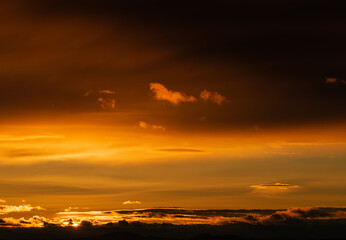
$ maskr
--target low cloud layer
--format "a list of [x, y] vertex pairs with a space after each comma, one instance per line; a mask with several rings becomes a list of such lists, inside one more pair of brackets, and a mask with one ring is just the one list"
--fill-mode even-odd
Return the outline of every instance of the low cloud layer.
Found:
[[[123, 222], [131, 223], [156, 224], [193, 225], [203, 224], [208, 225], [222, 225], [249, 224], [256, 226], [289, 225], [316, 224], [314, 223], [332, 224], [338, 221], [345, 222], [346, 214], [346, 207], [297, 207], [283, 210], [259, 209], [245, 210], [210, 210], [174, 208], [163, 208], [145, 209], [123, 210], [95, 211], [90, 211], [79, 209], [79, 211], [71, 211], [70, 210], [57, 213], [58, 218], [50, 219], [37, 216], [27, 220], [23, 218], [17, 219], [11, 217], [0, 219], [0, 226], [23, 226], [27, 227], [34, 226], [46, 226], [47, 224], [59, 226], [83, 226], [87, 220], [92, 225], [98, 226]], [[140, 205], [142, 202], [135, 200], [129, 200], [122, 203], [125, 205]], [[12, 211], [30, 211], [34, 207], [28, 206], [28, 208], [20, 208]], [[76, 207], [72, 210], [78, 210]]]

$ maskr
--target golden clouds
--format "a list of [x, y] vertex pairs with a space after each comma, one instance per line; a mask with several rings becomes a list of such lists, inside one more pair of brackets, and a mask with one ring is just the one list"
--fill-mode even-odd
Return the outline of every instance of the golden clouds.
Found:
[[224, 102], [228, 101], [228, 99], [220, 94], [221, 93], [216, 92], [212, 92], [205, 90], [204, 90], [200, 93], [200, 97], [206, 102], [206, 101], [210, 101], [217, 104], [221, 106]]
[[273, 184], [267, 184], [251, 185], [250, 187], [255, 189], [258, 190], [287, 190], [300, 187], [301, 186], [289, 184], [283, 183], [275, 183]]
[[243, 223], [258, 225], [265, 225], [290, 224], [293, 222], [309, 223], [314, 224], [314, 220], [325, 220], [324, 224], [332, 223], [336, 220], [341, 220], [345, 218], [346, 214], [346, 208], [342, 207], [296, 207], [282, 210], [267, 209], [235, 210], [229, 209], [209, 210], [195, 209], [173, 208], [155, 208], [149, 209], [94, 211], [76, 212], [66, 213], [68, 212], [58, 212], [56, 218], [49, 218], [37, 216], [28, 219], [22, 218], [18, 219], [12, 218], [6, 218], [0, 219], [0, 225], [23, 227], [29, 227], [58, 226], [62, 227], [95, 226], [101, 226], [105, 224], [116, 226], [118, 224], [123, 223], [125, 218], [128, 224], [141, 222], [142, 224], [168, 223], [179, 225], [207, 224], [212, 225], [225, 225]]
[[[193, 96], [189, 96], [182, 92], [173, 91], [169, 90], [163, 85], [159, 83], [150, 83], [149, 86], [150, 86], [150, 90], [155, 94], [155, 99], [159, 100], [168, 101], [176, 105], [177, 105], [181, 102], [197, 102], [197, 98]], [[209, 101], [217, 104], [220, 106], [224, 103], [230, 100], [228, 100], [228, 99], [217, 92], [212, 92], [207, 90], [203, 90], [200, 94], [200, 98], [205, 102]]]
[[197, 100], [195, 97], [186, 95], [185, 93], [176, 91], [169, 90], [163, 85], [159, 83], [150, 83], [149, 86], [150, 86], [150, 90], [155, 94], [155, 98], [158, 100], [161, 100], [171, 102], [171, 103], [176, 105], [180, 103], [181, 102], [196, 102]]
[[143, 204], [139, 201], [133, 201], [127, 200], [129, 201], [125, 201], [121, 204], [126, 205], [138, 205]]
[[2, 215], [15, 212], [29, 212], [33, 210], [45, 210], [45, 209], [39, 206], [36, 206], [34, 207], [30, 205], [21, 205], [17, 206], [13, 205], [0, 205], [0, 215]]

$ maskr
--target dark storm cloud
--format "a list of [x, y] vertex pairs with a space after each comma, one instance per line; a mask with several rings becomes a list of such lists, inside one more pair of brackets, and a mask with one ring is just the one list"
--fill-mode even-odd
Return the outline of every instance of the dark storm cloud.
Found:
[[[343, 60], [346, 50], [345, 44], [346, 36], [343, 30], [346, 20], [341, 7], [336, 2], [324, 1], [248, 1], [239, 3], [228, 1], [111, 1], [107, 0], [95, 1], [52, 1], [35, 0], [31, 1], [16, 1], [16, 8], [11, 8], [14, 34], [3, 34], [1, 41], [8, 47], [2, 50], [5, 59], [19, 59], [0, 74], [2, 83], [1, 108], [12, 109], [23, 108], [53, 110], [94, 111], [99, 110], [97, 103], [79, 97], [89, 89], [110, 88], [120, 91], [116, 105], [128, 109], [148, 107], [153, 104], [145, 86], [150, 82], [170, 83], [173, 89], [185, 89], [196, 97], [199, 93], [195, 87], [196, 83], [213, 92], [222, 91], [224, 96], [229, 96], [233, 101], [222, 109], [214, 109], [208, 106], [186, 106], [171, 111], [177, 116], [171, 122], [200, 128], [210, 124], [222, 128], [254, 125], [267, 126], [320, 122], [343, 121], [346, 114], [342, 102], [346, 101], [344, 84], [337, 88], [325, 85], [325, 77], [332, 76], [342, 79], [346, 77]], [[207, 115], [207, 123], [195, 124], [194, 120]], [[158, 112], [149, 107], [147, 111]], [[28, 20], [29, 28], [23, 25]]]

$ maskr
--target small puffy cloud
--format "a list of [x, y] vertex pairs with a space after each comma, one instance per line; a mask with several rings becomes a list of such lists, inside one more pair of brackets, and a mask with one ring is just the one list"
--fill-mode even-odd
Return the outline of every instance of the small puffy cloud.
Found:
[[133, 201], [127, 200], [129, 201], [125, 201], [121, 204], [128, 205], [136, 205], [143, 204], [139, 201]]
[[158, 100], [161, 100], [171, 102], [171, 103], [176, 105], [180, 103], [181, 102], [197, 102], [197, 99], [193, 96], [189, 96], [182, 92], [175, 91], [169, 90], [163, 85], [159, 83], [150, 83], [149, 86], [151, 91], [155, 94], [155, 98]]
[[39, 206], [36, 206], [34, 207], [30, 205], [21, 205], [17, 206], [11, 205], [0, 205], [0, 215], [16, 212], [29, 212], [33, 210], [45, 210], [45, 209]]
[[200, 98], [204, 101], [210, 101], [219, 105], [220, 106], [225, 102], [229, 101], [228, 100], [228, 99], [220, 94], [221, 93], [216, 92], [212, 92], [205, 90], [203, 90], [200, 94]]
[[252, 185], [249, 187], [254, 188], [257, 190], [286, 190], [300, 187], [299, 185], [295, 185], [283, 183], [276, 183], [272, 184], [266, 184]]
[[111, 110], [115, 109], [115, 98], [111, 97], [99, 97], [97, 100], [98, 104], [100, 105], [102, 109], [107, 110]]
[[0, 199], [0, 203], [5, 203], [6, 201], [7, 200]]
[[138, 126], [144, 129], [148, 129], [161, 130], [165, 130], [165, 127], [160, 125], [152, 124], [147, 123], [142, 121], [139, 121]]

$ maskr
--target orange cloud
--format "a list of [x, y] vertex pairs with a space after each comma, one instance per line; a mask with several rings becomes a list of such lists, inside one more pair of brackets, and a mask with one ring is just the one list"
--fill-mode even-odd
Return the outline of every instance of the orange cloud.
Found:
[[102, 109], [107, 110], [111, 110], [115, 109], [115, 99], [110, 97], [99, 97], [97, 100], [99, 105], [100, 105]]
[[88, 96], [92, 94], [94, 94], [94, 90], [89, 90], [82, 95], [84, 96]]
[[165, 130], [165, 127], [160, 125], [152, 124], [147, 123], [142, 121], [139, 121], [138, 126], [144, 129], [148, 129], [161, 130]]
[[115, 91], [107, 90], [103, 90], [99, 91], [100, 94], [104, 93], [105, 94], [115, 94], [116, 92]]
[[6, 201], [7, 200], [0, 199], [0, 203], [5, 203]]
[[327, 77], [326, 76], [325, 81], [327, 84], [332, 84], [339, 83], [346, 84], [346, 80], [335, 78]]
[[159, 83], [150, 83], [149, 86], [150, 86], [150, 90], [155, 94], [155, 98], [158, 100], [161, 100], [170, 102], [176, 105], [180, 103], [181, 102], [197, 102], [197, 99], [193, 96], [189, 96], [182, 92], [168, 90], [165, 86]]
[[325, 79], [326, 83], [336, 83], [337, 81], [337, 79], [336, 78], [332, 78], [328, 77]]
[[210, 101], [217, 104], [221, 106], [223, 103], [228, 101], [228, 99], [220, 94], [221, 93], [216, 92], [212, 92], [205, 90], [204, 90], [200, 93], [200, 97], [206, 102], [206, 101]]
[[128, 205], [132, 205], [143, 204], [139, 201], [133, 201], [127, 200], [129, 201], [125, 201], [121, 204]]

